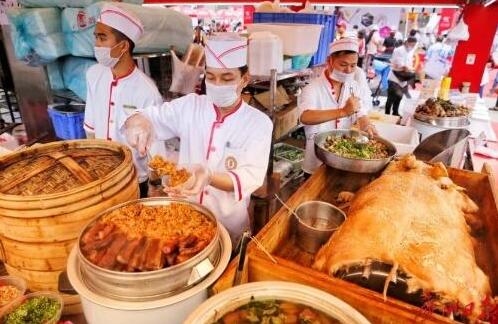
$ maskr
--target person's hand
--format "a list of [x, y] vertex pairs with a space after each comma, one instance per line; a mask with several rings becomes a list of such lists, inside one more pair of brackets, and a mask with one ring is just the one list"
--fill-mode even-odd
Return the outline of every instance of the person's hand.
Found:
[[370, 123], [368, 123], [361, 129], [362, 131], [367, 133], [369, 137], [378, 136], [378, 132], [374, 125]]
[[346, 117], [352, 115], [360, 110], [360, 102], [359, 98], [354, 96], [350, 96], [347, 100], [345, 105], [343, 109], [342, 110]]
[[201, 193], [204, 189], [204, 188], [210, 184], [211, 172], [208, 168], [201, 165], [195, 165], [188, 169], [191, 172], [193, 180], [189, 180], [184, 184], [174, 188], [168, 187], [164, 187], [164, 192], [171, 196], [183, 197], [187, 196], [195, 196]]
[[129, 118], [125, 123], [124, 127], [124, 131], [126, 136], [127, 141], [130, 146], [137, 149], [141, 157], [145, 157], [153, 141], [154, 137], [153, 129], [152, 124], [143, 114], [137, 113]]

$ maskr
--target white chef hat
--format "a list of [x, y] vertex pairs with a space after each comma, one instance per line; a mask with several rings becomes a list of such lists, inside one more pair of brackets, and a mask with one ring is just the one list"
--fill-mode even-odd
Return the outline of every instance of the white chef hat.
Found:
[[336, 52], [343, 51], [352, 51], [357, 52], [359, 51], [359, 47], [358, 40], [354, 38], [348, 37], [344, 37], [330, 44], [329, 50], [329, 54], [332, 54]]
[[144, 27], [140, 21], [136, 16], [131, 13], [126, 11], [119, 7], [113, 5], [105, 4], [102, 9], [100, 15], [99, 22], [100, 22], [117, 30], [122, 33], [126, 36], [132, 41], [136, 44], [139, 39], [142, 35], [144, 31]]
[[247, 65], [247, 39], [241, 37], [235, 33], [218, 33], [210, 37], [209, 37], [205, 48], [206, 60], [206, 66], [213, 68], [239, 68]]

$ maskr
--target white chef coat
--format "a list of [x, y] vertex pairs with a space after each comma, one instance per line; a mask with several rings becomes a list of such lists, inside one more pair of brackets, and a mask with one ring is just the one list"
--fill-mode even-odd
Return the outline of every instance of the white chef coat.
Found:
[[[133, 113], [136, 109], [143, 109], [152, 105], [159, 105], [163, 103], [162, 98], [154, 82], [135, 66], [128, 74], [120, 78], [114, 78], [111, 69], [99, 64], [97, 64], [88, 69], [86, 77], [87, 79], [87, 92], [84, 127], [87, 131], [94, 132], [97, 139], [104, 139], [116, 141], [123, 144], [127, 144], [126, 138], [119, 130], [118, 125], [122, 125], [129, 115]], [[147, 158], [141, 158], [136, 150], [132, 148], [134, 163], [138, 173], [139, 183], [144, 181], [148, 178]], [[154, 143], [154, 153], [161, 154], [164, 149], [164, 143]]]
[[[332, 92], [332, 86], [326, 75], [327, 69], [319, 77], [311, 81], [311, 83], [304, 88], [300, 97], [298, 106], [300, 116], [307, 110], [322, 110], [339, 109], [344, 107], [348, 98], [350, 97], [350, 89], [352, 88], [354, 95], [360, 99], [361, 110], [356, 114], [357, 118], [367, 115], [368, 111], [371, 106], [371, 92], [365, 79], [363, 85], [354, 80], [343, 84], [342, 90], [338, 102]], [[306, 144], [305, 159], [303, 165], [303, 170], [308, 173], [312, 173], [323, 163], [315, 156], [314, 141], [315, 134], [330, 131], [336, 129], [350, 129], [353, 116], [331, 121], [316, 125], [308, 125], [304, 126], [306, 137]]]
[[[398, 47], [396, 47], [391, 58], [391, 65], [397, 65], [403, 67], [413, 67], [414, 55], [414, 50], [408, 51], [405, 45]], [[398, 84], [402, 87], [404, 87], [407, 85], [407, 81], [401, 81], [396, 77], [391, 69], [387, 79]]]
[[208, 185], [199, 196], [190, 198], [207, 207], [228, 230], [235, 245], [244, 230], [249, 228], [248, 208], [251, 194], [263, 184], [268, 165], [273, 125], [271, 121], [265, 114], [243, 102], [237, 110], [222, 118], [218, 108], [214, 106], [207, 96], [201, 96], [194, 94], [190, 94], [162, 105], [148, 108], [141, 112], [150, 119], [159, 140], [165, 140], [176, 137], [180, 138], [179, 164], [190, 165], [200, 164], [208, 167], [212, 172], [226, 172], [232, 179], [234, 186], [234, 192], [227, 192]]
[[[372, 35], [372, 36], [368, 44], [367, 45], [367, 54], [372, 55], [374, 55], [378, 53], [379, 45], [380, 44], [382, 43], [382, 38], [380, 35], [379, 31], [375, 31]], [[368, 37], [369, 33], [368, 35], [367, 33], [367, 39]]]
[[450, 66], [449, 58], [454, 54], [452, 47], [441, 42], [437, 42], [429, 47], [426, 53], [424, 70], [427, 75], [432, 78], [438, 80], [449, 72]]

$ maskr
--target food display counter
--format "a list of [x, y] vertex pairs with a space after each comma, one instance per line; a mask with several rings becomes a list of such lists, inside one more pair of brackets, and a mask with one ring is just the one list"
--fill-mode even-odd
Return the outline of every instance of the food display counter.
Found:
[[[293, 215], [283, 207], [271, 220], [256, 237], [260, 245], [249, 243], [243, 278], [248, 282], [275, 280], [295, 282], [315, 287], [330, 293], [351, 305], [373, 323], [452, 323], [457, 313], [436, 314], [426, 303], [421, 304], [398, 295], [397, 288], [402, 287], [406, 277], [401, 271], [395, 272], [398, 279], [386, 278], [392, 270], [392, 265], [385, 269], [375, 266], [366, 271], [371, 271], [371, 277], [380, 280], [381, 291], [364, 287], [347, 280], [331, 276], [327, 273], [312, 268], [317, 256], [302, 250], [298, 247], [294, 233]], [[491, 290], [491, 296], [496, 295], [498, 287], [498, 274], [496, 264], [498, 257], [498, 229], [497, 225], [498, 214], [494, 180], [489, 167], [486, 164], [480, 173], [449, 168], [447, 172], [452, 181], [458, 186], [462, 187], [479, 208], [475, 215], [475, 221], [481, 225], [469, 236], [473, 243], [473, 251], [477, 265], [489, 279]], [[348, 216], [357, 211], [351, 210], [347, 204], [338, 203], [338, 194], [345, 191], [356, 192], [378, 178], [381, 174], [365, 175], [336, 170], [323, 166], [286, 202], [290, 209], [294, 210], [302, 203], [315, 200], [332, 203], [342, 208]], [[229, 265], [227, 270], [213, 288], [216, 294], [232, 286], [237, 264], [236, 260]], [[382, 228], [363, 228], [365, 237], [375, 231], [382, 231]], [[393, 195], [393, 191], [388, 193], [380, 191], [372, 196]], [[388, 282], [387, 296], [383, 296], [384, 282]], [[379, 282], [364, 280], [364, 284], [379, 285]], [[417, 198], [414, 193], [412, 208], [416, 208]], [[386, 239], [390, 236], [394, 240], [395, 233], [385, 233]], [[385, 208], [395, 208], [397, 199], [393, 198], [393, 205]], [[454, 241], [447, 244], [449, 249], [454, 248]], [[435, 231], [446, 231], [444, 227]], [[355, 243], [349, 242], [352, 249]], [[360, 277], [366, 269], [362, 268]], [[459, 261], [455, 258], [455, 266]]]

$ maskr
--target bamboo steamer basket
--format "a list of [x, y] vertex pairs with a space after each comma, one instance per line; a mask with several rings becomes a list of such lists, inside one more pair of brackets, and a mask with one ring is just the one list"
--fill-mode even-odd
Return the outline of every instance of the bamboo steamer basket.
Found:
[[[25, 279], [30, 290], [57, 290], [59, 274], [65, 269], [68, 256], [82, 228], [94, 217], [101, 212], [115, 205], [138, 198], [139, 194], [138, 183], [130, 149], [118, 143], [101, 140], [79, 140], [49, 143], [0, 157], [0, 258], [4, 263], [9, 274], [17, 275]], [[78, 297], [67, 295], [64, 299], [72, 298], [68, 303], [67, 312], [75, 313], [82, 309]]]

